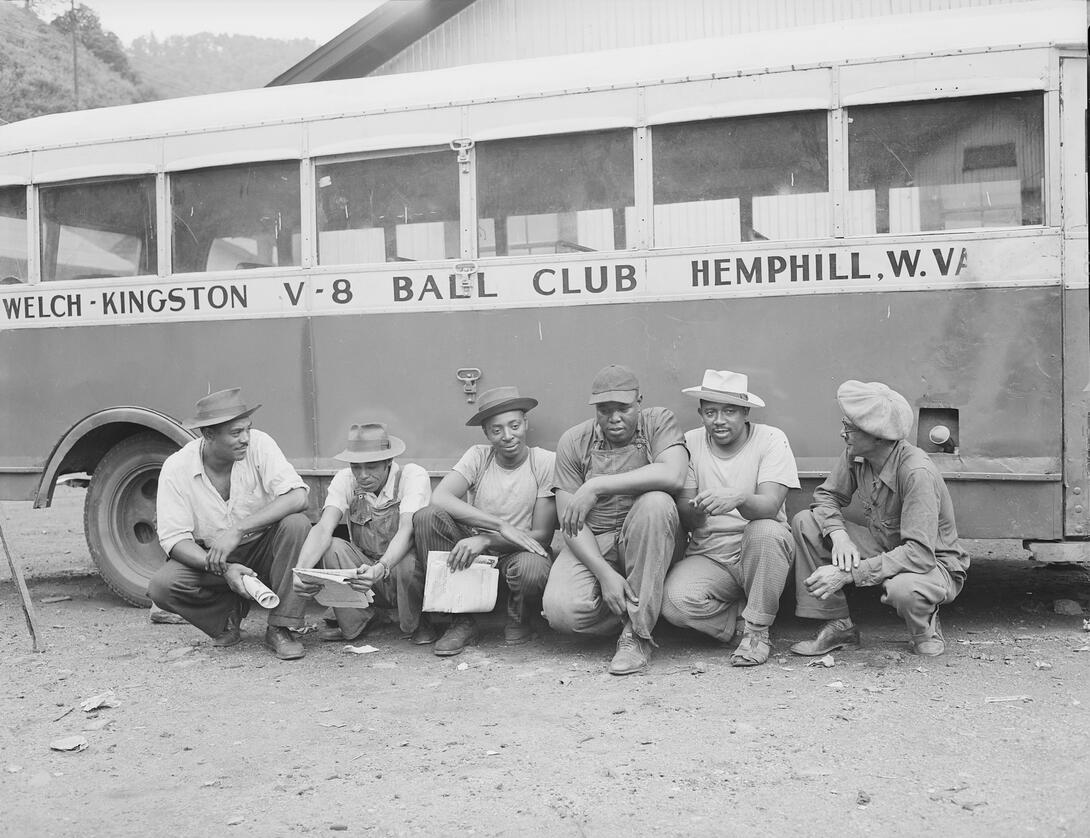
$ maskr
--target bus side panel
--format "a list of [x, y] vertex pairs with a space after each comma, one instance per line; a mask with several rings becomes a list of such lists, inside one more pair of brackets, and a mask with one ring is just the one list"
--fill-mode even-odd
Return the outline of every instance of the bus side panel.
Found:
[[[542, 403], [531, 414], [534, 442], [553, 449], [562, 430], [594, 414], [587, 403], [590, 378], [605, 363], [628, 363], [641, 376], [645, 404], [674, 408], [684, 429], [697, 426], [696, 403], [680, 394], [680, 388], [698, 383], [706, 367], [747, 372], [753, 390], [768, 403], [751, 418], [779, 426], [789, 435], [801, 470], [813, 474], [829, 468], [841, 449], [835, 389], [844, 379], [883, 380], [903, 393], [913, 405], [959, 410], [958, 453], [935, 456], [942, 471], [963, 473], [949, 482], [958, 505], [960, 530], [973, 537], [1053, 538], [1060, 537], [1062, 379], [1059, 287], [820, 295], [395, 314], [315, 318], [316, 386], [320, 409], [319, 447], [323, 459], [339, 451], [349, 422], [365, 419], [383, 421], [408, 444], [407, 458], [435, 471], [448, 468], [468, 445], [483, 440], [479, 430], [463, 427], [475, 408], [467, 402], [455, 373], [461, 368], [480, 368], [479, 391], [510, 383]], [[792, 498], [793, 510], [809, 501]]]
[[[1065, 345], [1065, 438], [1064, 476], [1066, 489], [1065, 498], [1065, 534], [1070, 537], [1085, 538], [1090, 534], [1090, 292], [1085, 288], [1074, 288], [1064, 291]], [[1083, 275], [1086, 271], [1086, 241], [1073, 243], [1082, 247], [1081, 259]]]
[[299, 318], [208, 323], [189, 322], [140, 325], [0, 330], [0, 431], [4, 435], [6, 456], [0, 462], [0, 470], [30, 466], [39, 473], [52, 449], [71, 426], [88, 415], [112, 406], [131, 405], [153, 408], [182, 421], [192, 416], [196, 400], [210, 391], [240, 385], [247, 403], [265, 405], [254, 417], [254, 425], [272, 434], [297, 467], [312, 467], [314, 454], [308, 320]]

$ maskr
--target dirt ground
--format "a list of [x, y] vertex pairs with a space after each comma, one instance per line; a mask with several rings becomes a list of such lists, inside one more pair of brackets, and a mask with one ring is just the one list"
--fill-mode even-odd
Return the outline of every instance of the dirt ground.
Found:
[[[732, 669], [725, 650], [688, 633], [660, 627], [652, 669], [647, 675], [616, 679], [605, 673], [611, 642], [578, 642], [549, 633], [522, 648], [502, 645], [502, 616], [489, 617], [480, 647], [443, 660], [381, 626], [365, 638], [379, 651], [358, 657], [308, 634], [304, 661], [279, 662], [260, 645], [265, 613], [256, 607], [244, 624], [242, 645], [218, 651], [193, 627], [150, 625], [146, 612], [126, 606], [93, 575], [82, 537], [81, 492], [63, 489], [53, 510], [33, 512], [27, 504], [0, 504], [7, 541], [25, 568], [44, 635], [45, 653], [32, 654], [15, 587], [4, 570], [0, 583], [0, 836], [292, 835], [743, 835], [747, 836], [1090, 835], [1090, 638], [1081, 616], [1056, 614], [1056, 599], [1075, 599], [1090, 616], [1090, 577], [1084, 569], [1036, 567], [1008, 545], [973, 543], [975, 563], [965, 593], [942, 614], [950, 651], [937, 661], [906, 654], [899, 620], [869, 590], [853, 595], [853, 611], [865, 637], [862, 651], [836, 654], [833, 668], [815, 667], [786, 653], [788, 645], [813, 631], [806, 622], [784, 615], [774, 630], [774, 658], [755, 670]], [[86, 737], [86, 751], [51, 751], [50, 742], [75, 735]], [[117, 706], [84, 713], [80, 703], [111, 690]]]

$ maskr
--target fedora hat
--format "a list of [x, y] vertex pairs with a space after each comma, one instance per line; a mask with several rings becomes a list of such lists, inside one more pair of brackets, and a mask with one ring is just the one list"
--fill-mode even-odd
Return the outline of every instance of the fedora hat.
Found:
[[685, 388], [681, 392], [695, 398], [718, 403], [731, 404], [749, 407], [764, 407], [765, 403], [761, 398], [748, 391], [748, 375], [725, 370], [719, 371], [707, 369], [700, 386]]
[[386, 426], [381, 423], [354, 423], [349, 428], [345, 450], [338, 454], [335, 459], [351, 463], [367, 463], [393, 459], [405, 452], [406, 446], [402, 440], [387, 433]]
[[261, 403], [249, 409], [241, 397], [241, 388], [231, 388], [212, 393], [198, 400], [196, 404], [196, 414], [193, 418], [186, 421], [183, 426], [188, 429], [196, 429], [220, 424], [249, 416], [261, 407]]
[[466, 422], [466, 426], [479, 426], [487, 419], [500, 413], [516, 410], [528, 411], [538, 405], [538, 400], [528, 397], [522, 397], [516, 386], [500, 386], [485, 391], [479, 396], [477, 412]]

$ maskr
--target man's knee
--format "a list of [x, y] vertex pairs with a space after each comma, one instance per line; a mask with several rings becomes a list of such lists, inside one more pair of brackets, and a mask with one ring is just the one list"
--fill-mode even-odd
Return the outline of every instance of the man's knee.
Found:
[[600, 615], [592, 603], [574, 600], [554, 586], [546, 585], [542, 601], [542, 610], [546, 620], [553, 629], [561, 633], [585, 633], [599, 621]]
[[673, 496], [665, 492], [659, 491], [649, 491], [637, 497], [630, 511], [628, 516], [637, 515], [637, 520], [649, 519], [661, 522], [677, 524], [678, 518], [676, 503]]
[[549, 560], [537, 554], [524, 552], [511, 557], [505, 568], [505, 580], [509, 588], [514, 591], [533, 591], [542, 592], [547, 582], [551, 565]]
[[291, 537], [305, 539], [309, 533], [311, 528], [311, 522], [303, 512], [296, 512], [288, 515], [283, 518], [278, 525], [281, 532]]
[[917, 574], [907, 573], [901, 573], [887, 579], [883, 582], [884, 594], [884, 601], [896, 609], [900, 615], [916, 612], [927, 612], [933, 609], [933, 605], [929, 602], [923, 589], [916, 578]]
[[821, 539], [821, 531], [813, 512], [809, 509], [798, 512], [791, 520], [791, 531], [796, 541], [804, 541], [810, 543], [818, 543]]
[[707, 593], [683, 579], [679, 578], [677, 574], [669, 574], [666, 578], [664, 585], [661, 614], [667, 621], [675, 625], [683, 625], [686, 620], [701, 611], [704, 604], [708, 600]]
[[414, 533], [423, 533], [433, 531], [439, 524], [445, 514], [443, 511], [433, 505], [428, 505], [416, 511], [412, 517]]
[[150, 599], [159, 607], [171, 610], [168, 606], [173, 599], [178, 579], [178, 571], [180, 567], [177, 563], [168, 560], [165, 564], [154, 573], [148, 583], [147, 593]]

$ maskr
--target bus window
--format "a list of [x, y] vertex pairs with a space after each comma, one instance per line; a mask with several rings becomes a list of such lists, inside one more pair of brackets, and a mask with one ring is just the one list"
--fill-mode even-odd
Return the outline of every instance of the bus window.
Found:
[[173, 227], [173, 272], [180, 273], [300, 265], [301, 224], [299, 162], [291, 161], [220, 167], [172, 174], [170, 180]]
[[39, 194], [41, 233], [42, 281], [57, 281], [156, 274], [157, 266], [155, 178], [150, 176], [40, 187]]
[[1045, 176], [1043, 142], [1043, 93], [1028, 93], [849, 108], [849, 210], [846, 228], [849, 234], [893, 233], [1032, 225], [1043, 224], [1042, 180]]
[[654, 246], [666, 247], [762, 240], [779, 240], [824, 237], [833, 234], [828, 175], [827, 113], [807, 112], [653, 126], [652, 131], [652, 156], [654, 203]]
[[0, 285], [27, 283], [28, 275], [26, 188], [21, 186], [0, 188]]
[[628, 248], [628, 222], [634, 205], [633, 132], [625, 130], [483, 142], [476, 145], [478, 196], [478, 243], [480, 256], [494, 256], [591, 251], [609, 251]]
[[334, 264], [455, 259], [460, 255], [458, 171], [455, 156], [447, 149], [439, 151], [326, 163], [316, 165], [319, 264]]

